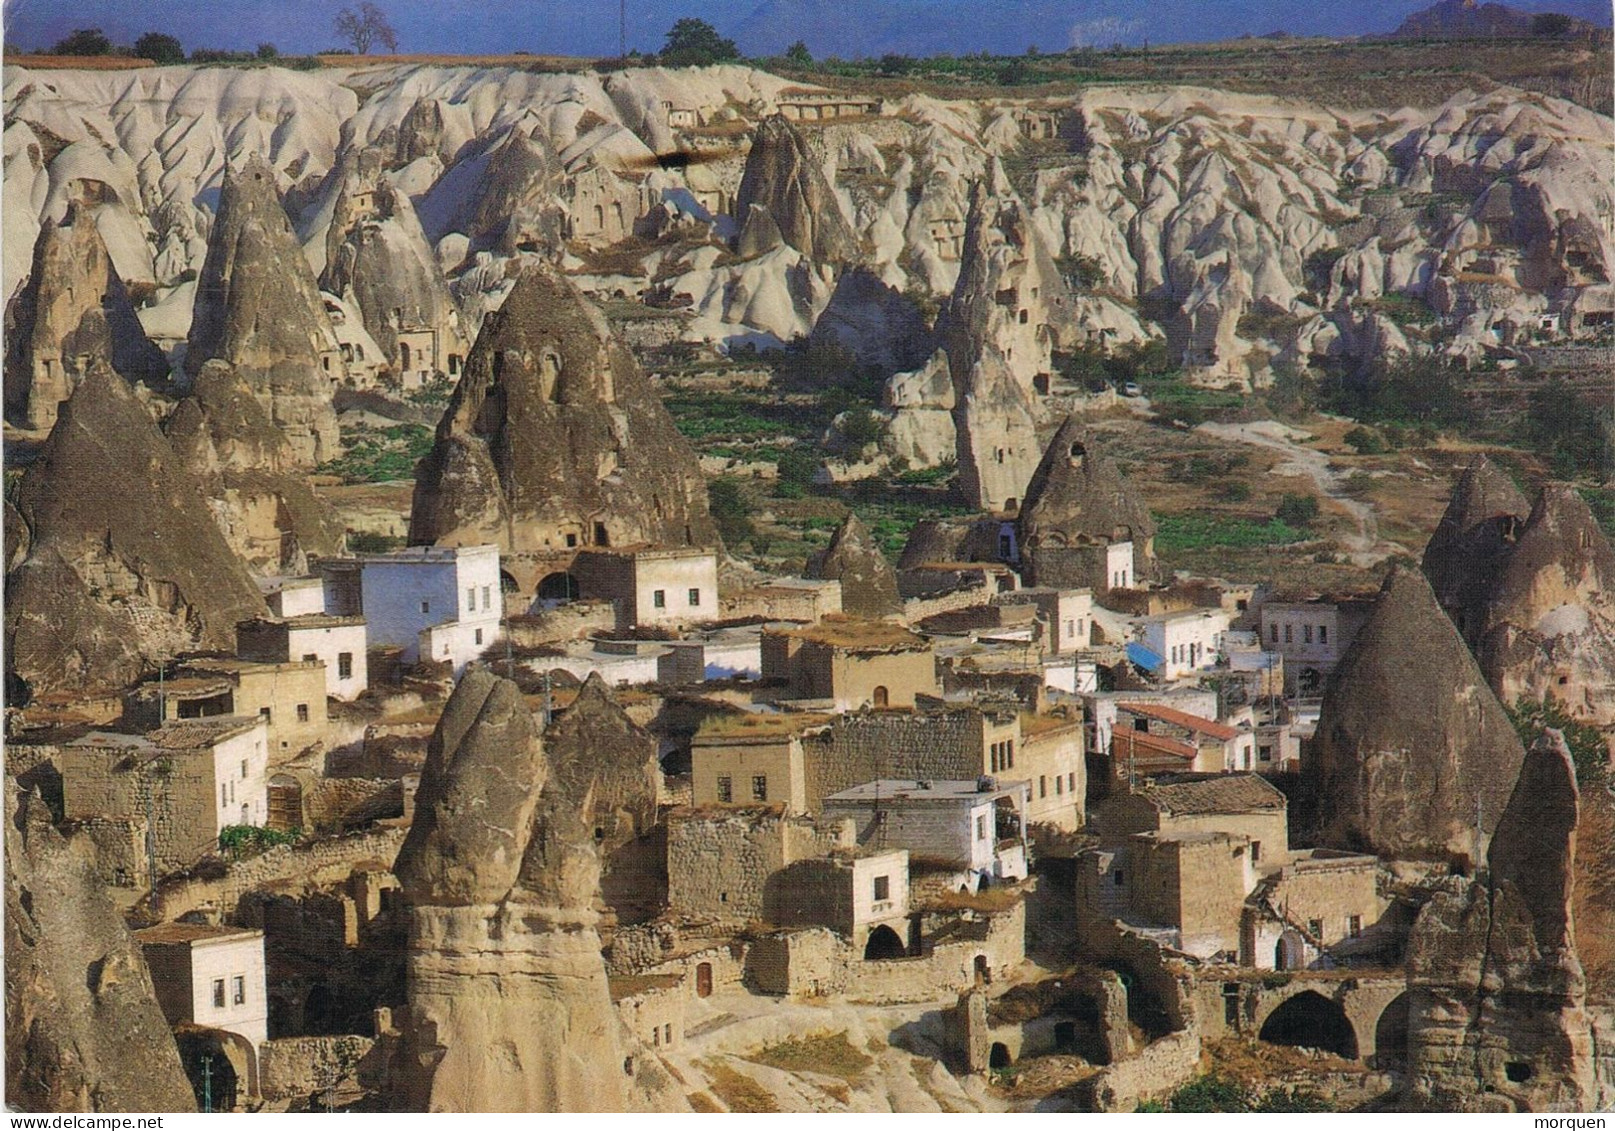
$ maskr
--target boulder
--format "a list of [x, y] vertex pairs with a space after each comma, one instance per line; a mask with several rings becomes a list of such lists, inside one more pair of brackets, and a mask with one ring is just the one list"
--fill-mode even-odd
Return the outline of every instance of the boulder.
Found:
[[[859, 258], [859, 245], [819, 162], [813, 157], [802, 134], [784, 117], [776, 114], [765, 119], [758, 127], [749, 152], [736, 199], [736, 215], [745, 218], [745, 229], [754, 229], [764, 220], [753, 220], [755, 206], [760, 207], [772, 226], [753, 231], [749, 245], [767, 251], [767, 239], [777, 232], [779, 238], [817, 264], [846, 265]], [[748, 240], [743, 229], [742, 243]]]
[[697, 459], [626, 347], [571, 281], [549, 267], [535, 266], [519, 279], [502, 307], [487, 318], [437, 430], [434, 447], [418, 468], [409, 536], [413, 544], [463, 545], [496, 541], [507, 553], [558, 551], [581, 547], [641, 544], [716, 546], [718, 541]]
[[6, 1101], [9, 1110], [39, 1113], [196, 1111], [196, 1104], [170, 1028], [159, 1006], [143, 954], [97, 876], [93, 848], [85, 838], [66, 839], [53, 827], [47, 806], [37, 793], [24, 793], [9, 775], [5, 780], [7, 828], [5, 837]]
[[1029, 483], [1017, 522], [1017, 538], [1028, 584], [1039, 586], [1108, 588], [1107, 550], [1113, 543], [1131, 542], [1133, 575], [1138, 579], [1152, 579], [1157, 572], [1154, 545], [1155, 525], [1149, 509], [1125, 481], [1114, 461], [1104, 455], [1075, 416], [1068, 418], [1051, 441]]
[[870, 619], [877, 619], [902, 612], [895, 570], [856, 514], [850, 511], [833, 536], [826, 550], [810, 559], [806, 572], [808, 577], [841, 581], [843, 610], [849, 615]]
[[60, 404], [68, 399], [94, 360], [108, 363], [128, 381], [156, 383], [167, 377], [169, 367], [161, 351], [147, 338], [85, 202], [72, 203], [61, 223], [45, 223], [36, 244], [32, 270], [8, 318], [4, 389], [6, 418], [24, 428], [47, 431], [55, 424]]
[[620, 1111], [679, 1106], [680, 1098], [651, 1054], [638, 1046], [615, 1015], [596, 925], [600, 862], [584, 806], [585, 775], [559, 772], [517, 687], [475, 668], [463, 678], [448, 703], [429, 747], [412, 826], [396, 863], [410, 921], [402, 1043], [388, 1070], [397, 1074], [392, 1091], [404, 1111]]
[[1307, 790], [1317, 807], [1317, 831], [1320, 844], [1396, 857], [1475, 865], [1500, 820], [1524, 756], [1521, 739], [1421, 572], [1399, 566], [1387, 577], [1373, 611], [1327, 684], [1314, 743], [1302, 763]]
[[280, 202], [273, 170], [255, 153], [237, 168], [228, 170], [200, 276], [185, 361], [187, 373], [194, 378], [208, 360], [221, 359], [233, 365], [285, 436], [301, 467], [308, 467], [340, 456], [341, 446], [333, 400], [334, 382], [344, 379], [344, 366], [313, 276]]
[[127, 685], [180, 652], [215, 649], [233, 651], [235, 623], [265, 611], [258, 589], [214, 521], [198, 475], [170, 446], [129, 386], [106, 364], [96, 364], [64, 408], [37, 460], [23, 474], [15, 504], [32, 537], [25, 559], [6, 578], [6, 647], [8, 667], [35, 690]]

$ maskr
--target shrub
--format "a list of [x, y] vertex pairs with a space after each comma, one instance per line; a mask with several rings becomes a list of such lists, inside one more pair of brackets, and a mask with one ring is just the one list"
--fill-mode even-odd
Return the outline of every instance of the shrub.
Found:
[[1275, 519], [1279, 522], [1292, 527], [1307, 527], [1318, 518], [1320, 511], [1318, 500], [1314, 496], [1304, 495], [1285, 494], [1282, 499], [1275, 513]]
[[231, 825], [220, 829], [218, 840], [221, 852], [233, 859], [240, 859], [261, 854], [271, 848], [286, 844], [294, 844], [301, 840], [303, 835], [301, 828], [295, 827], [284, 831], [245, 825]]
[[58, 42], [50, 49], [50, 53], [58, 55], [93, 56], [109, 55], [114, 53], [113, 45], [100, 28], [76, 29]]
[[726, 543], [735, 544], [748, 540], [756, 533], [752, 518], [754, 507], [739, 484], [734, 480], [720, 478], [709, 485], [709, 509]]
[[1360, 454], [1368, 455], [1383, 454], [1387, 449], [1386, 443], [1380, 434], [1369, 428], [1359, 425], [1348, 431], [1344, 437], [1345, 442]]
[[1607, 781], [1609, 777], [1609, 753], [1599, 729], [1572, 718], [1558, 700], [1531, 701], [1521, 698], [1508, 712], [1523, 742], [1529, 747], [1546, 729], [1557, 729], [1563, 732], [1574, 762], [1579, 783], [1583, 786]]
[[883, 419], [869, 409], [861, 406], [849, 410], [840, 418], [839, 429], [842, 434], [852, 446], [859, 448], [878, 441], [882, 435], [884, 424]]
[[134, 53], [136, 57], [148, 59], [160, 65], [183, 64], [186, 57], [181, 42], [173, 36], [156, 32], [147, 32], [139, 37], [134, 44]]

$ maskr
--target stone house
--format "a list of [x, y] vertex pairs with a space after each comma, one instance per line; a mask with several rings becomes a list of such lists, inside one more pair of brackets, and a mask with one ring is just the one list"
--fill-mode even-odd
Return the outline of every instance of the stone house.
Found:
[[270, 756], [275, 762], [289, 761], [328, 736], [327, 677], [322, 661], [261, 662], [235, 659], [198, 659], [183, 663], [172, 680], [150, 681], [135, 689], [126, 702], [124, 719], [137, 727], [150, 728], [169, 721], [227, 716], [261, 717], [267, 725]]
[[644, 189], [640, 183], [620, 176], [600, 164], [591, 164], [567, 178], [562, 191], [567, 204], [564, 232], [565, 239], [602, 246], [613, 244], [633, 234], [635, 222], [647, 210]]
[[791, 893], [781, 875], [796, 861], [826, 857], [834, 850], [856, 848], [852, 825], [844, 821], [817, 821], [808, 817], [787, 815], [779, 804], [737, 808], [677, 808], [667, 815], [668, 908], [676, 917], [740, 925], [753, 922], [772, 922]]
[[388, 645], [400, 647], [405, 664], [423, 660], [451, 663], [456, 677], [489, 646], [501, 639], [504, 612], [499, 550], [495, 544], [455, 547], [416, 547], [391, 553], [319, 561], [319, 568], [324, 586], [326, 612], [334, 617], [364, 617], [370, 646]]
[[828, 616], [840, 614], [843, 610], [841, 581], [833, 579], [788, 578], [771, 578], [763, 584], [721, 597], [721, 617], [726, 620], [757, 617], [767, 621], [792, 621], [802, 623], [815, 623]]
[[611, 600], [617, 609], [617, 628], [628, 629], [644, 625], [682, 626], [713, 620], [719, 616], [716, 554], [711, 550], [692, 547], [635, 546], [610, 549], [594, 548], [578, 554], [571, 567], [581, 598]]
[[905, 956], [911, 947], [909, 854], [905, 849], [863, 848], [837, 850], [825, 857], [796, 861], [780, 873], [782, 893], [771, 921], [785, 927], [818, 926], [829, 928], [850, 941], [854, 949], [868, 958]]
[[136, 931], [160, 1007], [171, 1026], [190, 1025], [236, 1033], [250, 1042], [255, 1052], [268, 1038], [268, 1010], [263, 931], [173, 921]]
[[716, 715], [700, 727], [692, 741], [692, 803], [699, 807], [748, 807], [763, 803], [782, 805], [788, 815], [808, 814], [812, 808], [808, 792], [804, 736], [822, 732], [832, 720], [826, 715], [793, 713], [766, 714]]
[[[1065, 589], [1050, 587], [1029, 587], [994, 596], [994, 605], [1032, 604], [1037, 607], [1039, 617], [1047, 627], [1043, 637], [1044, 651], [1056, 654], [1067, 654], [1090, 646], [1092, 636], [1093, 594], [1091, 589]], [[1128, 543], [1128, 569], [1131, 570], [1131, 547]]]
[[[169, 723], [144, 735], [92, 732], [60, 748], [64, 817], [77, 821], [107, 820], [147, 824], [152, 834], [152, 848], [159, 875], [186, 867], [217, 848], [220, 830], [233, 825], [265, 825], [268, 814], [267, 784], [268, 744], [266, 724], [259, 717], [226, 717]], [[110, 862], [109, 870], [129, 877], [144, 876], [148, 869], [143, 845], [132, 844], [133, 858]]]
[[279, 578], [263, 587], [265, 601], [273, 617], [286, 619], [304, 615], [325, 613], [325, 605], [323, 584], [318, 576]]
[[683, 1042], [685, 1035], [685, 1014], [690, 993], [687, 983], [689, 979], [682, 973], [639, 975], [618, 975], [609, 978], [609, 988], [613, 1004], [620, 1019], [646, 1047], [656, 1050], [670, 1049]]
[[1255, 774], [1165, 778], [1108, 798], [1095, 812], [1100, 845], [1078, 856], [1077, 901], [1080, 914], [1114, 921], [1196, 957], [1234, 961], [1261, 968], [1293, 969], [1312, 965], [1330, 948], [1345, 950], [1383, 917], [1389, 903], [1378, 895], [1377, 862], [1374, 857], [1324, 850], [1293, 852], [1289, 849], [1287, 804], [1283, 794]]
[[878, 97], [849, 92], [800, 88], [785, 88], [778, 93], [778, 112], [784, 117], [794, 122], [825, 120], [858, 116], [877, 116], [883, 113], [884, 100]]
[[282, 619], [260, 618], [239, 623], [236, 628], [237, 656], [244, 660], [275, 664], [293, 661], [319, 662], [324, 665], [327, 696], [344, 701], [352, 701], [368, 687], [366, 623], [363, 617], [336, 617], [315, 611]]
[[859, 846], [906, 849], [915, 860], [972, 874], [981, 886], [1026, 878], [1030, 863], [1025, 816], [1030, 788], [1022, 781], [1000, 783], [989, 776], [965, 781], [884, 779], [865, 783], [824, 798], [823, 819], [827, 822], [851, 818], [854, 823]]
[[1139, 642], [1149, 654], [1141, 659], [1143, 664], [1155, 676], [1165, 681], [1177, 680], [1215, 664], [1221, 656], [1223, 635], [1228, 631], [1232, 619], [1226, 611], [1198, 608], [1143, 617], [1138, 622]]
[[[1112, 741], [1112, 760], [1122, 774], [1128, 762], [1133, 760], [1135, 772], [1140, 769], [1137, 760], [1144, 757], [1153, 765], [1163, 754], [1188, 752], [1188, 765], [1178, 764], [1178, 771], [1205, 773], [1255, 770], [1255, 735], [1252, 729], [1232, 726], [1166, 705], [1126, 701], [1117, 704], [1117, 719]], [[1171, 739], [1171, 744], [1149, 741]]]
[[792, 698], [823, 701], [835, 711], [847, 711], [866, 706], [913, 708], [921, 695], [939, 699], [941, 690], [931, 643], [906, 629], [889, 623], [834, 617], [804, 628], [765, 631], [762, 642], [763, 679], [785, 681]]
[[828, 795], [878, 778], [908, 778], [920, 780], [962, 780], [997, 774], [1015, 778], [1026, 777], [1020, 715], [1015, 704], [985, 704], [980, 706], [950, 707], [911, 711], [872, 711], [843, 714], [832, 718], [830, 728], [805, 740], [807, 809], [817, 813]]
[[1214, 690], [1181, 686], [1158, 692], [1134, 691], [1087, 692], [1081, 697], [1087, 728], [1086, 742], [1089, 755], [1089, 795], [1092, 800], [1098, 800], [1105, 796], [1113, 773], [1112, 750], [1120, 703], [1124, 702], [1165, 705], [1204, 718], [1216, 717], [1218, 710], [1218, 696]]
[[1023, 777], [1029, 786], [1026, 819], [1029, 824], [1045, 824], [1073, 832], [1084, 824], [1087, 794], [1087, 775], [1083, 720], [1080, 714], [1020, 715], [1021, 743], [1021, 763], [1014, 776]]
[[1325, 683], [1366, 621], [1371, 606], [1366, 602], [1313, 600], [1297, 602], [1266, 601], [1260, 609], [1260, 637], [1267, 651], [1281, 655], [1284, 659], [1286, 691], [1294, 696], [1315, 697], [1321, 695]]

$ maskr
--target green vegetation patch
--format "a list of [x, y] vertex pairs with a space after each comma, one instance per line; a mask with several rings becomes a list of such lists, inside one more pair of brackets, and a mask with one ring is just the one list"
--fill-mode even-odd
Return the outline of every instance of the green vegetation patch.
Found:
[[414, 477], [416, 464], [430, 452], [434, 438], [433, 431], [421, 425], [399, 424], [380, 429], [362, 428], [344, 434], [345, 455], [318, 466], [317, 472], [337, 476], [347, 483], [371, 483], [410, 479]]
[[749, 1061], [789, 1072], [810, 1072], [839, 1076], [852, 1081], [860, 1076], [874, 1063], [871, 1057], [852, 1046], [845, 1031], [833, 1033], [822, 1033], [791, 1039], [756, 1050], [745, 1058]]
[[1158, 515], [1155, 543], [1158, 553], [1165, 555], [1212, 548], [1254, 548], [1295, 543], [1309, 539], [1309, 533], [1277, 518], [1266, 520], [1199, 513]]
[[1180, 1088], [1165, 1100], [1142, 1103], [1134, 1110], [1139, 1112], [1212, 1113], [1216, 1112], [1303, 1113], [1329, 1112], [1335, 1110], [1324, 1096], [1303, 1087], [1277, 1087], [1261, 1093], [1215, 1072], [1201, 1077]]

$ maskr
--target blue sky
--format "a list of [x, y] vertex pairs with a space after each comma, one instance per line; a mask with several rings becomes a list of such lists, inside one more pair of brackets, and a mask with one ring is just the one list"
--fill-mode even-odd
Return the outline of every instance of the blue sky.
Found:
[[[626, 0], [628, 44], [648, 52], [659, 48], [668, 27], [681, 16], [706, 18], [749, 53], [779, 52], [791, 39], [804, 38], [817, 55], [986, 50], [1018, 53], [1034, 43], [1046, 52], [1084, 43], [1203, 40], [1283, 29], [1298, 34], [1349, 35], [1387, 31], [1431, 0], [1360, 0], [1355, 4], [1324, 5], [1296, 0]], [[42, 49], [77, 27], [100, 27], [116, 41], [130, 42], [149, 29], [175, 35], [185, 46], [248, 49], [272, 41], [284, 53], [306, 53], [337, 45], [331, 22], [346, 0], [4, 0], [4, 31], [7, 42], [22, 49]], [[618, 38], [618, 2], [611, 0], [380, 0], [397, 30], [405, 52], [488, 53], [518, 51], [587, 55], [615, 54]], [[1602, 0], [1514, 0], [1517, 7], [1568, 11], [1608, 22], [1609, 6]]]

